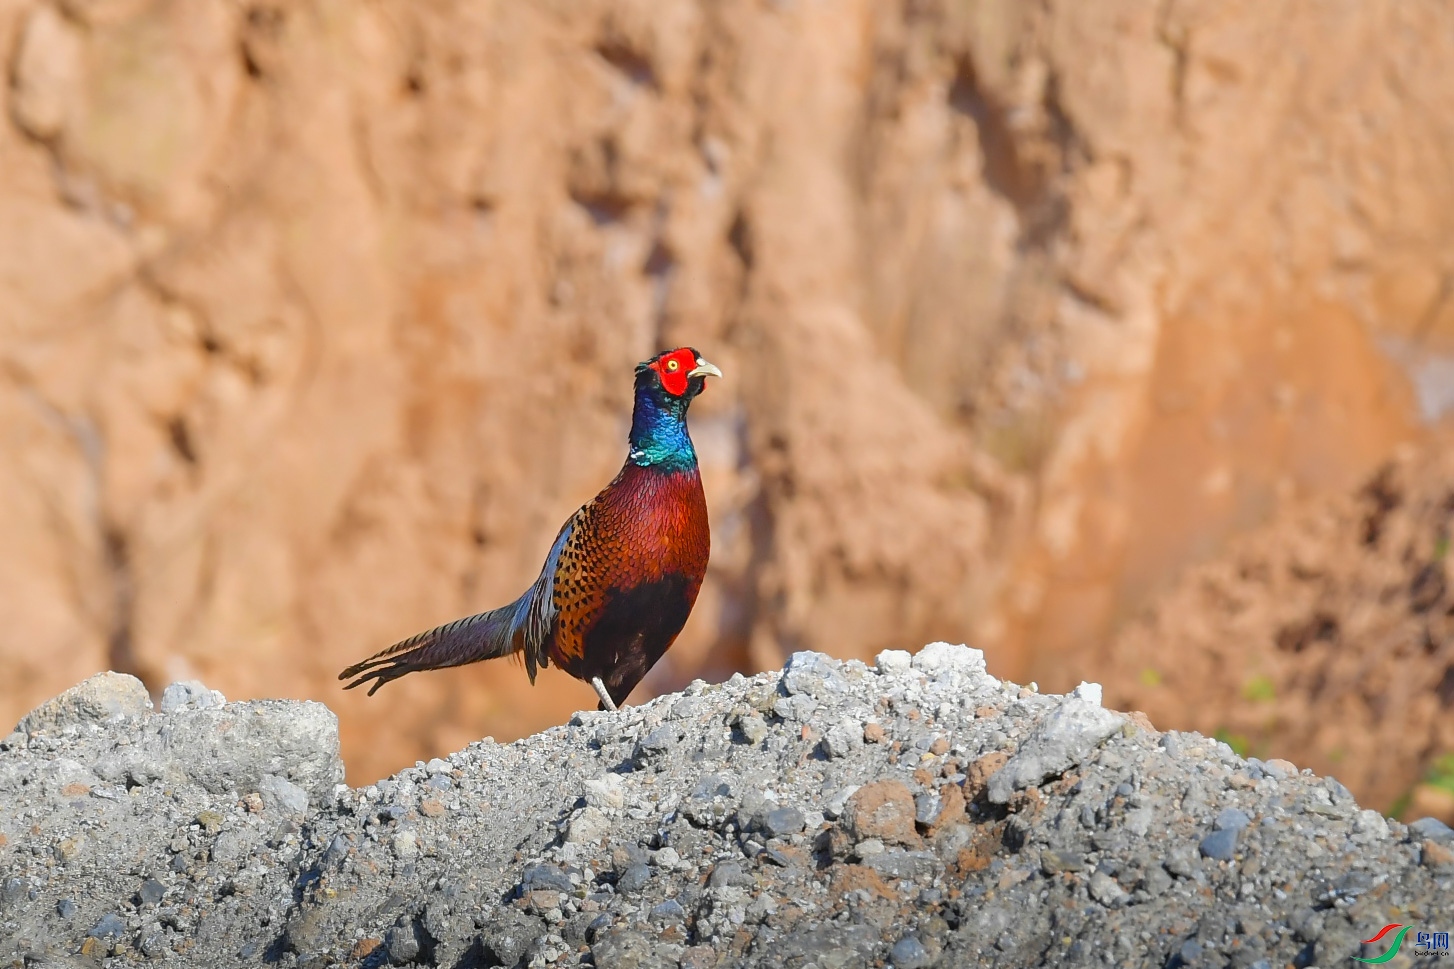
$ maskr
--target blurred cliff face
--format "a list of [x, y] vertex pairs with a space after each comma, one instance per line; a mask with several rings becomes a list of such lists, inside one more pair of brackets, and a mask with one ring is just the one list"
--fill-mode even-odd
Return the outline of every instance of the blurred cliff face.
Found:
[[800, 647], [853, 657], [942, 637], [986, 647], [993, 671], [1059, 685], [1093, 675], [1092, 649], [1179, 568], [1302, 493], [1344, 488], [1454, 403], [1454, 71], [1454, 16], [1440, 4], [785, 2], [416, 3], [0, 0], [0, 48], [8, 58], [0, 169], [0, 721], [105, 666], [141, 673], [153, 687], [194, 675], [231, 696], [315, 696], [340, 711], [353, 782], [483, 735], [523, 734], [593, 703], [588, 689], [552, 671], [533, 691], [507, 662], [407, 679], [370, 701], [336, 691], [339, 667], [418, 629], [509, 600], [532, 578], [561, 520], [609, 479], [623, 458], [632, 364], [666, 344], [695, 344], [729, 374], [692, 412], [713, 518], [714, 562], [696, 615], [647, 688], [769, 665]]

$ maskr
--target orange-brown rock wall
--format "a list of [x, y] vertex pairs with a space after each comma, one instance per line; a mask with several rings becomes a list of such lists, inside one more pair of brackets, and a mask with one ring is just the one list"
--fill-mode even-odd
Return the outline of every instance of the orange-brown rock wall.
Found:
[[853, 656], [941, 637], [984, 645], [997, 672], [1061, 684], [1092, 669], [1092, 649], [1172, 573], [1299, 494], [1347, 485], [1449, 405], [1438, 378], [1454, 349], [1453, 15], [1440, 3], [1332, 4], [596, 0], [581, 3], [136, 0], [0, 0], [0, 52], [7, 69], [0, 161], [0, 721], [106, 665], [139, 672], [152, 684], [195, 675], [231, 696], [321, 697], [339, 711], [354, 781], [480, 735], [529, 732], [590, 701], [590, 691], [551, 670], [533, 691], [508, 663], [409, 678], [370, 700], [336, 691], [335, 670], [407, 633], [512, 598], [531, 579], [560, 521], [610, 477], [622, 458], [631, 364], [664, 344], [693, 343], [727, 372], [692, 412], [714, 525], [714, 561], [695, 618], [647, 688], [773, 665], [797, 647]]

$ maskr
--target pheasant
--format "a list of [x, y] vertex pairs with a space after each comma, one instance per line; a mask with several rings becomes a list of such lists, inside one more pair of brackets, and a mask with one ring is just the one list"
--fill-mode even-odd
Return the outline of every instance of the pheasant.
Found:
[[685, 624], [698, 595], [709, 558], [708, 516], [695, 452], [685, 421], [690, 402], [703, 391], [707, 375], [721, 378], [721, 371], [688, 346], [659, 354], [636, 367], [634, 408], [627, 458], [620, 472], [597, 496], [574, 513], [557, 534], [537, 580], [515, 602], [417, 634], [341, 672], [347, 690], [373, 681], [368, 693], [410, 672], [451, 667], [521, 653], [532, 685], [538, 668], [554, 664], [594, 687], [602, 709], [614, 710], [669, 648]]

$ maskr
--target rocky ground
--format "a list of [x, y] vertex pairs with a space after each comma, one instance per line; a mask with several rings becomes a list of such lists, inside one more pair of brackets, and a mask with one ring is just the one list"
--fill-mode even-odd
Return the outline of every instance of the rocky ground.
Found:
[[173, 685], [155, 711], [138, 681], [112, 673], [91, 679], [33, 712], [0, 746], [0, 965], [244, 964], [618, 967], [1036, 965], [1339, 966], [1389, 921], [1437, 931], [1454, 930], [1454, 831], [1432, 820], [1404, 826], [1358, 806], [1343, 785], [1276, 761], [1241, 760], [1226, 745], [1194, 734], [1158, 733], [1141, 717], [1104, 710], [1097, 686], [1046, 696], [987, 676], [980, 652], [936, 643], [917, 653], [883, 652], [874, 666], [797, 653], [783, 671], [690, 688], [617, 713], [580, 713], [568, 724], [504, 747], [488, 739], [360, 790], [342, 785], [335, 717], [318, 703], [230, 703], [198, 685]]

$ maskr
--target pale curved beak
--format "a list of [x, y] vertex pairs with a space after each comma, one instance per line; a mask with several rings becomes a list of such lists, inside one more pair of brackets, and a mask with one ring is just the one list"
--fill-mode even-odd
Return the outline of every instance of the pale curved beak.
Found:
[[704, 359], [698, 358], [696, 362], [696, 367], [688, 372], [688, 377], [709, 376], [722, 377], [722, 373], [719, 368]]

